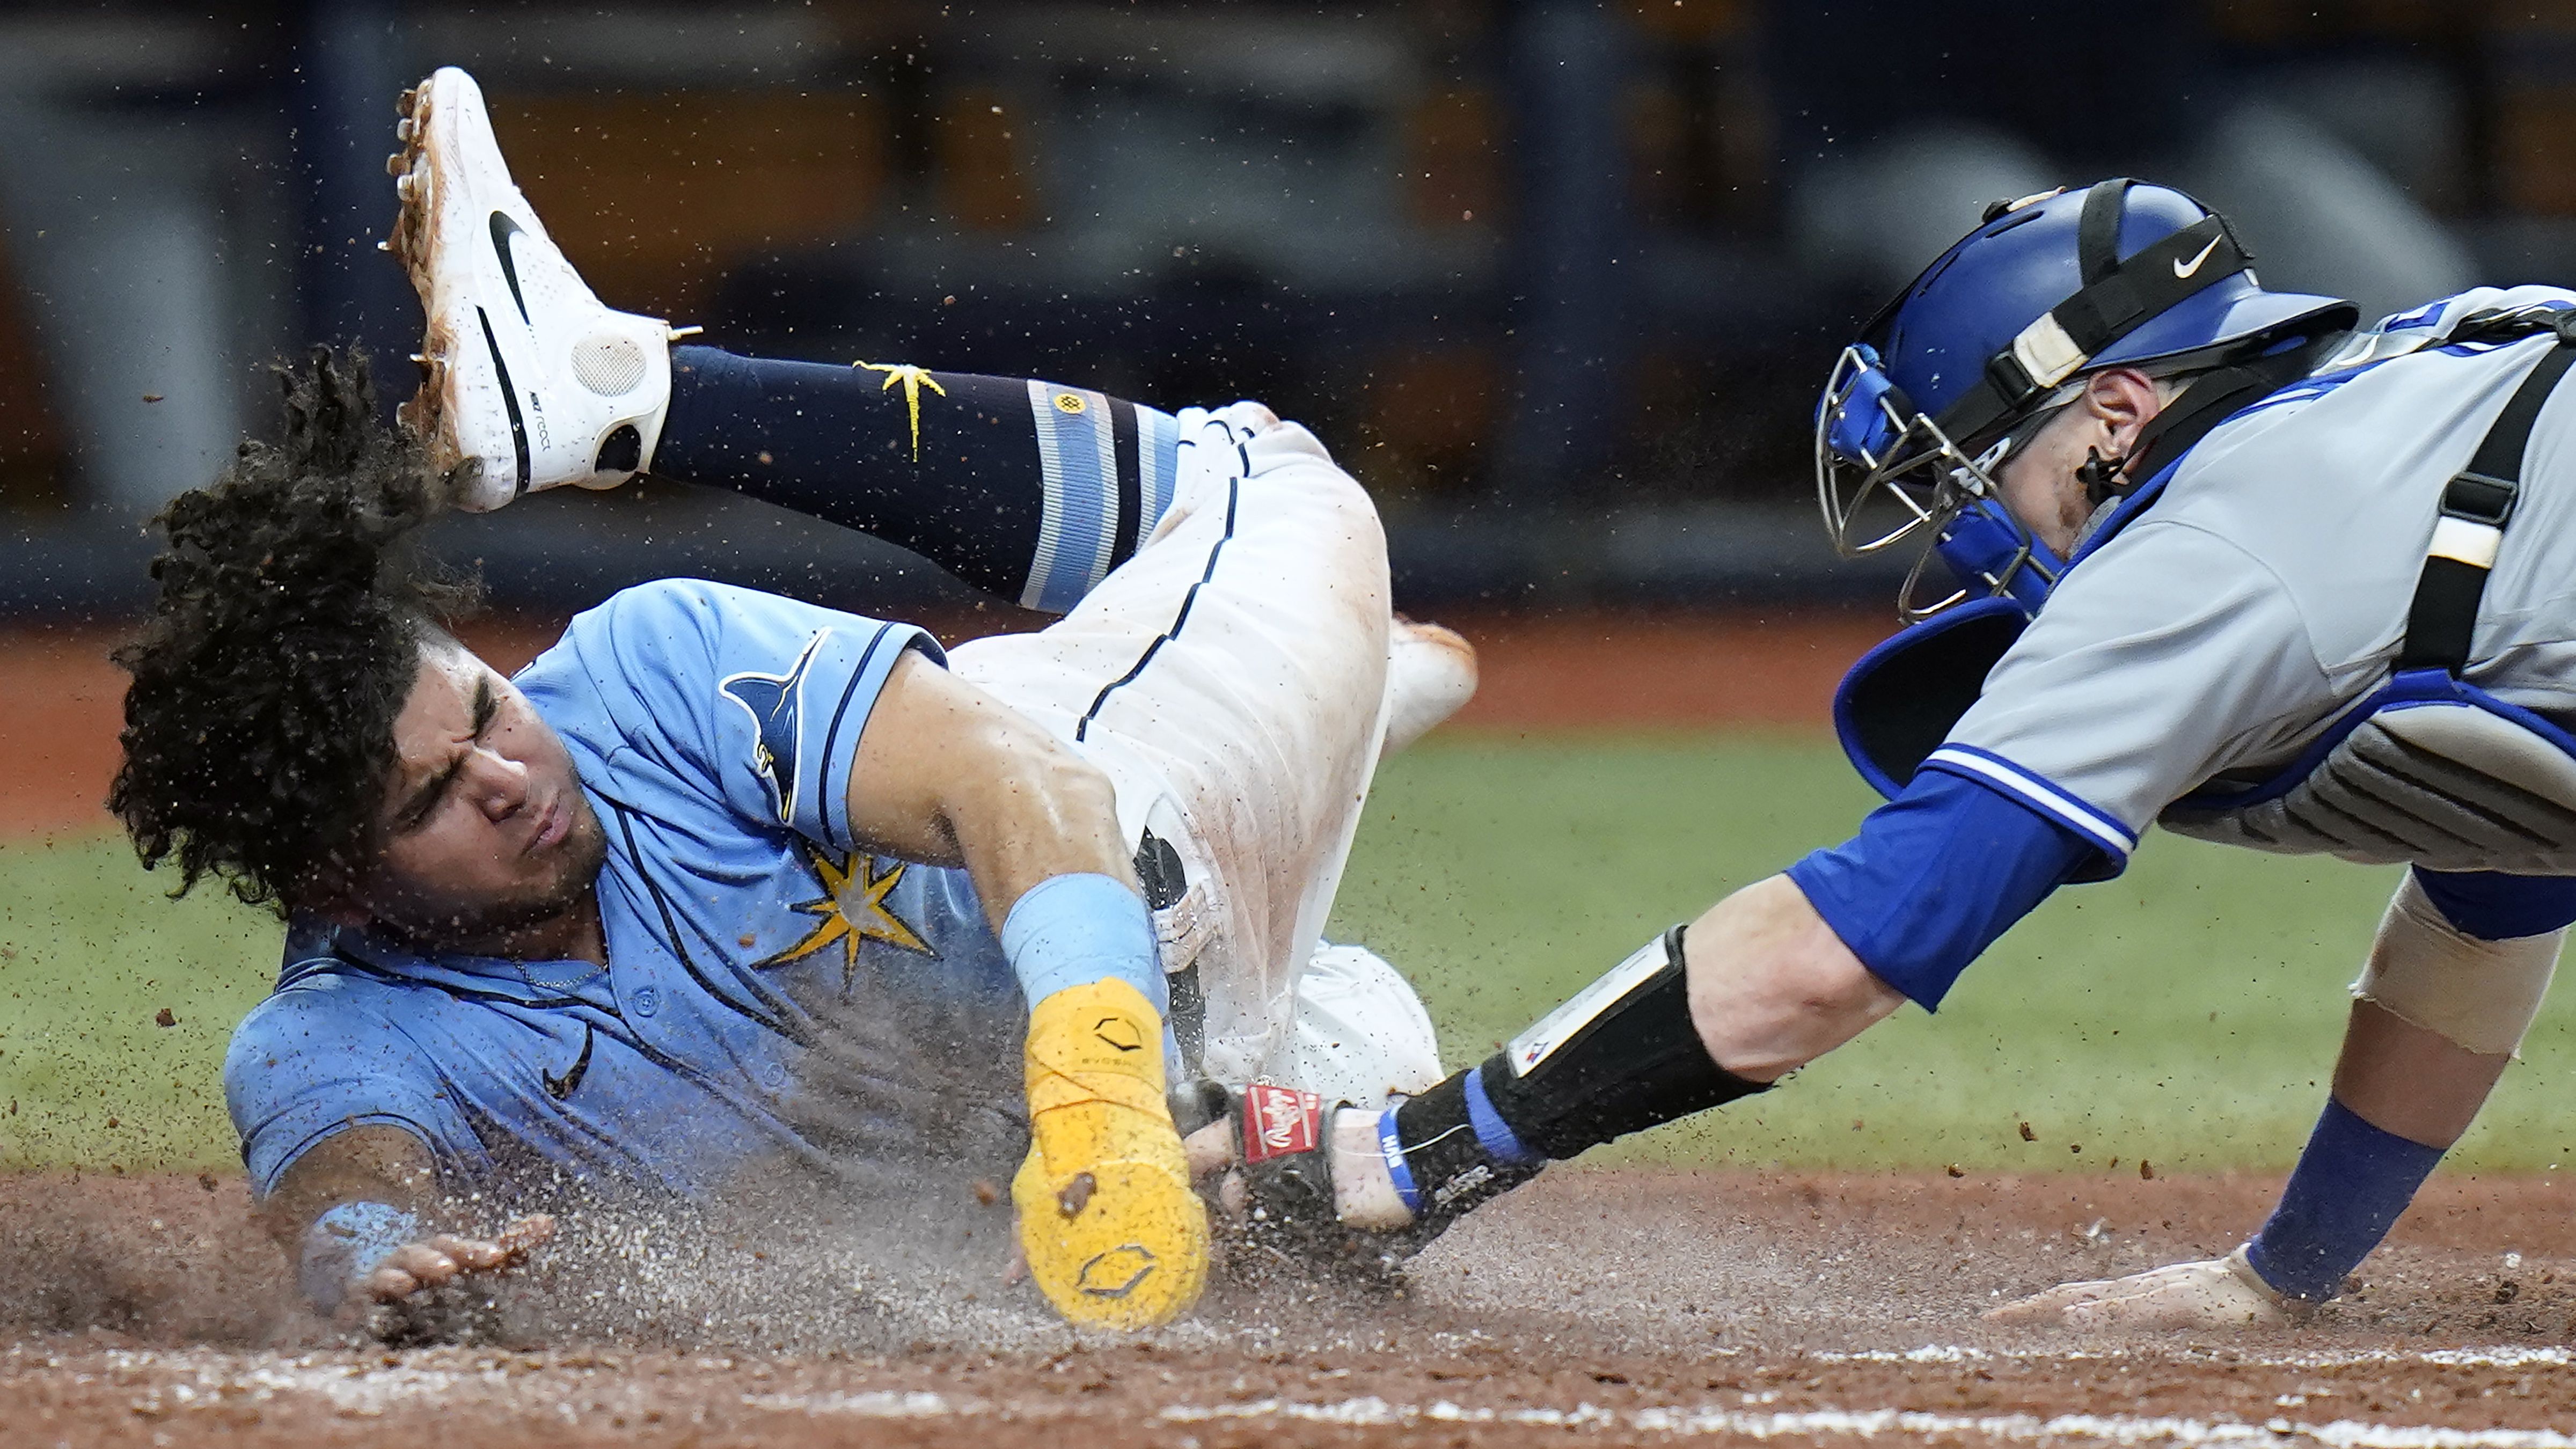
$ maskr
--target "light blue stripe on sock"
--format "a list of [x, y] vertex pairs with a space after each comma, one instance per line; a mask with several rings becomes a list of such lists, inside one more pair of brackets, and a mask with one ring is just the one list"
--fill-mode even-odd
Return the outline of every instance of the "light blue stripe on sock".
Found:
[[1058, 436], [1049, 422], [1051, 387], [1032, 378], [1027, 385], [1040, 461], [1043, 501], [1040, 532], [1020, 603], [1025, 608], [1042, 609], [1060, 548], [1066, 505]]
[[1179, 438], [1177, 423], [1171, 415], [1139, 404], [1134, 409], [1137, 422], [1141, 517], [1135, 534], [1139, 547], [1171, 504], [1174, 488]]
[[[1050, 386], [1033, 380], [1030, 386], [1042, 464], [1046, 472], [1047, 511], [1042, 522], [1040, 545], [1023, 602], [1029, 607], [1060, 614], [1069, 610], [1107, 571], [1116, 501], [1114, 463], [1106, 397], [1099, 393]], [[1060, 398], [1077, 399], [1082, 406], [1072, 412], [1057, 404]]]
[[1096, 463], [1100, 478], [1100, 505], [1098, 538], [1085, 591], [1097, 586], [1110, 570], [1119, 519], [1119, 495], [1114, 420], [1106, 394], [1085, 391], [1086, 408], [1080, 416], [1087, 424], [1096, 450]]

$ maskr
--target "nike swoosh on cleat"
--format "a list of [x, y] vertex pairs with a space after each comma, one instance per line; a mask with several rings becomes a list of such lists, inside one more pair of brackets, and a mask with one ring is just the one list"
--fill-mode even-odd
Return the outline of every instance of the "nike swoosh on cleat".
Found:
[[548, 1096], [558, 1101], [566, 1100], [577, 1088], [586, 1075], [595, 1045], [595, 1031], [585, 1024], [584, 1045], [575, 1063], [559, 1078], [540, 1069], [541, 1083]]
[[[2213, 252], [2219, 238], [2213, 237], [2187, 264], [2178, 258], [2172, 264], [2174, 276], [2179, 279], [2187, 279], [2194, 275]], [[513, 286], [515, 291], [515, 280]]]
[[521, 234], [525, 231], [516, 221], [505, 213], [495, 211], [489, 216], [488, 227], [506, 282], [525, 323], [531, 322], [516, 272], [514, 257], [508, 239], [515, 234]]
[[476, 311], [496, 372], [512, 431], [516, 466], [516, 496], [526, 493], [532, 475], [531, 458], [522, 414], [511, 379], [486, 313], [478, 306]]

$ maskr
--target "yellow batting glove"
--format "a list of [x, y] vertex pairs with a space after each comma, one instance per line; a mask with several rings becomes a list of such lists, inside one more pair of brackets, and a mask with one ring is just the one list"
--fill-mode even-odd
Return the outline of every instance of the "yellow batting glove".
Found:
[[1204, 1206], [1192, 1189], [1183, 1150], [1166, 1101], [1161, 1017], [1142, 993], [1126, 981], [1109, 979], [1056, 991], [1033, 1007], [1025, 1049], [1025, 1074], [1032, 1146], [1012, 1185], [1021, 1242], [1034, 1283], [1065, 1319], [1079, 1326], [1136, 1331], [1169, 1322], [1193, 1306], [1204, 1287], [1211, 1240]]

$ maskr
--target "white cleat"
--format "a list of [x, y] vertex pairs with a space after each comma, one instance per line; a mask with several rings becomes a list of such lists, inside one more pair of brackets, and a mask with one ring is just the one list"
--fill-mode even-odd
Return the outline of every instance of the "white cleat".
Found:
[[1473, 697], [1479, 681], [1477, 654], [1471, 642], [1441, 625], [1413, 621], [1398, 614], [1391, 627], [1387, 676], [1388, 720], [1380, 759], [1396, 754], [1451, 717]]
[[2118, 1279], [2071, 1283], [1999, 1307], [1983, 1315], [1987, 1321], [2004, 1324], [2054, 1326], [2098, 1332], [2218, 1330], [2286, 1326], [2298, 1322], [2309, 1306], [2281, 1296], [2258, 1276], [2242, 1246], [2224, 1258], [2171, 1265]]
[[476, 83], [464, 71], [448, 66], [405, 94], [397, 136], [404, 148], [388, 159], [400, 204], [390, 244], [422, 298], [428, 318], [421, 389], [401, 415], [427, 442], [434, 462], [459, 476], [457, 505], [476, 512], [501, 507], [522, 494], [565, 484], [612, 488], [643, 469], [652, 457], [670, 396], [669, 327], [663, 320], [610, 310], [596, 298], [558, 249], [508, 174]]

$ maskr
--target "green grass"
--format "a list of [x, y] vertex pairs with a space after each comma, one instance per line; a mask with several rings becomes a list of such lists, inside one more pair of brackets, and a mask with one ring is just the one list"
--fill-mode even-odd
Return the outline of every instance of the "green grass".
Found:
[[[182, 902], [167, 900], [168, 876], [143, 873], [121, 836], [83, 839], [0, 840], [0, 1100], [0, 1166], [69, 1165], [130, 1168], [238, 1167], [238, 1153], [222, 1101], [220, 1067], [231, 1026], [267, 993], [278, 968], [282, 926], [208, 886]], [[166, 1007], [177, 1024], [160, 1028], [155, 1015]]]
[[[1972, 969], [1936, 1019], [1910, 1008], [1769, 1096], [1623, 1144], [1614, 1155], [1667, 1161], [2100, 1170], [2114, 1157], [2178, 1170], [2287, 1165], [2319, 1105], [2352, 978], [2394, 872], [2263, 856], [2154, 835], [2121, 880], [2063, 892]], [[1383, 771], [1344, 886], [1335, 935], [1376, 945], [1420, 983], [1455, 1064], [1473, 1060], [1671, 921], [1845, 833], [1870, 801], [1829, 743], [1729, 736], [1598, 741], [1431, 741]], [[274, 977], [279, 927], [211, 892], [173, 904], [116, 839], [0, 844], [0, 1165], [229, 1166], [236, 1160], [218, 1083], [225, 1034]], [[2576, 1007], [2554, 1004], [2456, 1161], [2480, 1169], [2539, 1169], [2576, 1157], [2576, 1127], [2561, 1104], [2576, 1069]]]

